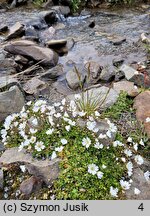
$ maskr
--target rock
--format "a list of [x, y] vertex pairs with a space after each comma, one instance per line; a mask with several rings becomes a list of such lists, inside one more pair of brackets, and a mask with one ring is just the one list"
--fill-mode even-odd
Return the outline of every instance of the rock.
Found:
[[61, 14], [65, 16], [65, 17], [69, 15], [70, 13], [71, 12], [69, 7], [67, 6], [53, 6], [51, 9], [55, 11], [59, 14]]
[[124, 73], [126, 79], [129, 80], [135, 76], [137, 73], [138, 75], [138, 71], [131, 67], [125, 64], [123, 64], [120, 68], [119, 70]]
[[39, 17], [45, 21], [47, 23], [45, 24], [51, 25], [55, 23], [56, 21], [57, 23], [58, 17], [57, 19], [57, 14], [52, 10], [48, 10], [50, 11], [42, 11], [39, 13]]
[[63, 67], [62, 65], [58, 65], [54, 67], [46, 71], [46, 72], [41, 74], [40, 77], [40, 78], [48, 81], [48, 80], [52, 79], [56, 79], [60, 76], [64, 74]]
[[20, 186], [20, 190], [23, 194], [28, 195], [29, 195], [34, 192], [36, 192], [41, 189], [43, 181], [41, 181], [43, 180], [37, 177], [33, 176], [28, 179], [22, 182]]
[[1, 168], [0, 170], [0, 190], [3, 190], [4, 180], [3, 170]]
[[31, 19], [28, 23], [27, 21], [27, 25], [29, 28], [32, 27], [37, 30], [41, 30], [47, 28], [47, 25], [43, 19], [42, 18], [42, 21], [40, 17], [35, 17], [37, 18]]
[[22, 93], [18, 87], [16, 86], [11, 86], [9, 90], [0, 93], [0, 122], [2, 122], [8, 115], [16, 112], [20, 112], [25, 103], [23, 94]]
[[[66, 80], [68, 84], [68, 85], [70, 88], [75, 90], [76, 89], [80, 87], [80, 85], [82, 85], [83, 84], [85, 79], [85, 75], [83, 74], [81, 74], [78, 76], [74, 70], [70, 70], [72, 71], [68, 71], [66, 74]], [[80, 78], [78, 77], [80, 76]]]
[[34, 29], [35, 28], [31, 26], [25, 29], [25, 35], [26, 36], [22, 37], [30, 40], [37, 41], [38, 43], [39, 39], [39, 35], [38, 32]]
[[12, 149], [7, 149], [2, 155], [0, 158], [0, 164], [1, 162], [3, 167], [8, 165], [14, 163], [24, 164], [29, 173], [35, 176], [40, 178], [48, 185], [50, 185], [54, 179], [57, 179], [59, 174], [59, 165], [60, 159], [55, 159], [51, 161], [49, 160], [45, 160], [43, 161], [34, 159], [30, 154], [27, 154], [25, 150], [23, 150], [20, 152], [18, 152], [18, 148], [10, 148]]
[[141, 35], [141, 39], [143, 43], [145, 43], [149, 44], [150, 42], [150, 38], [149, 38], [145, 36], [145, 33], [142, 33]]
[[0, 35], [6, 33], [8, 30], [8, 26], [6, 25], [0, 25]]
[[25, 65], [29, 62], [28, 59], [27, 59], [24, 57], [20, 55], [17, 55], [15, 58], [15, 62], [20, 64]]
[[84, 67], [86, 71], [87, 77], [89, 72], [90, 76], [89, 79], [89, 83], [91, 84], [93, 84], [97, 83], [97, 82], [100, 78], [100, 74], [101, 72], [103, 67], [101, 67], [98, 63], [93, 61], [91, 61], [87, 62], [84, 66]]
[[50, 48], [54, 49], [58, 49], [63, 47], [66, 46], [67, 42], [67, 40], [63, 39], [61, 40], [50, 40], [46, 42], [46, 45]]
[[[71, 7], [70, 6], [72, 5], [72, 1], [70, 0], [59, 0], [59, 3], [62, 5]], [[54, 3], [56, 0], [53, 0]]]
[[136, 116], [137, 120], [143, 123], [144, 123], [145, 130], [150, 138], [150, 122], [146, 122], [146, 118], [150, 117], [150, 91], [146, 91], [142, 93], [141, 93], [135, 98], [133, 108], [136, 109]]
[[9, 33], [6, 39], [7, 40], [8, 40], [18, 37], [23, 36], [24, 32], [24, 25], [23, 25], [19, 22], [18, 22], [10, 28]]
[[[88, 92], [88, 96], [91, 100], [92, 101], [97, 101], [99, 106], [100, 111], [101, 110], [104, 110], [108, 108], [114, 104], [116, 102], [119, 95], [114, 89], [111, 89], [107, 87], [103, 86], [101, 87], [94, 88], [87, 90], [84, 94], [84, 101], [87, 102], [87, 94]], [[65, 98], [68, 100], [74, 100], [74, 95], [69, 95]]]
[[28, 0], [13, 0], [10, 6], [11, 9], [15, 7], [16, 7], [26, 4]]
[[24, 40], [20, 40], [12, 42], [4, 47], [4, 50], [11, 53], [15, 55], [21, 55], [25, 57], [30, 60], [32, 59], [33, 60], [37, 62], [40, 61], [42, 62], [40, 64], [44, 66], [50, 66], [52, 67], [56, 65], [58, 61], [58, 54], [56, 53], [52, 50], [51, 49], [38, 46], [36, 43], [30, 41]]
[[116, 92], [120, 93], [122, 91], [127, 92], [128, 95], [132, 97], [134, 97], [138, 95], [140, 91], [139, 90], [134, 84], [133, 82], [125, 81], [121, 81], [119, 82], [113, 83], [113, 88]]
[[101, 72], [100, 76], [100, 80], [105, 81], [103, 82], [108, 82], [113, 80], [115, 77], [115, 73], [114, 68], [111, 64], [110, 66], [104, 67]]
[[[147, 182], [144, 176], [144, 172], [138, 167], [133, 170], [133, 174], [132, 178], [133, 182], [129, 191], [128, 189], [125, 194], [126, 194], [126, 198], [129, 200], [133, 200], [131, 199], [137, 200], [135, 199], [140, 200], [149, 200], [150, 198], [150, 189], [149, 191], [150, 186], [150, 182]], [[135, 188], [139, 189], [141, 192], [140, 194], [136, 195], [134, 194], [134, 190]]]
[[2, 144], [0, 140], [0, 152], [4, 151], [5, 149], [4, 144], [3, 146], [3, 142]]
[[13, 78], [10, 76], [3, 76], [2, 78], [1, 76], [0, 83], [0, 92], [2, 92], [4, 88], [4, 90], [5, 90], [11, 87], [11, 86], [18, 85], [19, 87], [19, 83], [17, 79]]
[[16, 72], [17, 65], [14, 61], [13, 59], [8, 58], [0, 60], [0, 73], [7, 75], [11, 74], [15, 74]]
[[56, 31], [55, 30], [52, 26], [51, 27], [45, 30], [40, 33], [40, 40], [45, 43], [50, 40], [54, 37]]
[[42, 81], [39, 79], [35, 77], [33, 77], [33, 78], [26, 82], [23, 87], [24, 91], [29, 94], [38, 95], [40, 91], [47, 88], [49, 86], [43, 81]]
[[124, 62], [124, 58], [123, 60], [119, 55], [117, 58], [116, 56], [113, 60], [113, 66], [117, 67], [121, 66]]
[[115, 37], [111, 39], [110, 38], [110, 42], [114, 45], [117, 46], [115, 45], [120, 45], [127, 40], [126, 39], [125, 37]]

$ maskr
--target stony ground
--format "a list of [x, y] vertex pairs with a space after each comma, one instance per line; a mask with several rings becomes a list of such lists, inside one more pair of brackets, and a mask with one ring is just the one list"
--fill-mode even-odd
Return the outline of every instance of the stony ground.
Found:
[[[107, 109], [116, 104], [120, 91], [125, 91], [132, 102], [131, 108], [135, 108], [131, 112], [122, 110], [118, 120], [111, 116], [113, 122], [116, 123], [123, 136], [127, 137], [131, 131], [142, 137], [150, 137], [150, 73], [149, 54], [150, 40], [149, 36], [150, 14], [150, 7], [146, 5], [142, 10], [132, 9], [119, 10], [115, 11], [95, 9], [91, 10], [83, 10], [78, 16], [69, 16], [71, 10], [67, 7], [59, 6], [50, 7], [47, 11], [43, 10], [27, 9], [22, 8], [16, 11], [16, 9], [0, 12], [0, 123], [2, 124], [7, 115], [21, 110], [26, 101], [40, 99], [38, 98], [46, 99], [49, 103], [58, 102], [64, 97], [71, 98], [73, 94], [80, 92], [80, 86], [80, 82], [84, 85], [84, 89], [93, 89], [95, 97], [101, 92], [106, 95], [109, 89], [111, 90], [107, 96], [103, 109]], [[0, 197], [2, 199], [54, 199], [53, 190], [50, 185], [47, 191], [46, 184], [35, 178], [26, 170], [21, 172], [20, 164], [17, 165], [15, 160], [15, 164], [11, 163], [4, 166], [0, 173], [0, 186], [2, 190]], [[150, 145], [148, 140], [146, 150], [141, 150], [146, 162], [140, 170], [136, 169], [135, 173], [136, 185], [140, 182], [141, 186], [145, 192], [141, 199], [148, 199], [150, 194], [141, 176], [146, 169], [150, 170], [149, 145]], [[20, 183], [24, 187], [28, 185], [28, 192], [20, 193]], [[0, 153], [3, 154], [4, 148], [0, 142]], [[136, 199], [132, 194], [128, 193], [128, 198]], [[80, 76], [80, 81], [78, 76], [75, 72], [75, 66]], [[90, 77], [87, 79], [88, 70], [90, 70]], [[136, 120], [136, 127], [132, 123]], [[141, 122], [144, 127], [141, 128]]]

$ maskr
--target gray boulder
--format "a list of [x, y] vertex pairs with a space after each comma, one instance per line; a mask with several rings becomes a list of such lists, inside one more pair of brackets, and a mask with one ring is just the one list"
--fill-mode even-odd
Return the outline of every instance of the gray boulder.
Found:
[[6, 91], [0, 93], [0, 122], [2, 122], [8, 115], [13, 113], [20, 112], [25, 103], [24, 97], [21, 91], [18, 87], [19, 86], [13, 86], [11, 87]]

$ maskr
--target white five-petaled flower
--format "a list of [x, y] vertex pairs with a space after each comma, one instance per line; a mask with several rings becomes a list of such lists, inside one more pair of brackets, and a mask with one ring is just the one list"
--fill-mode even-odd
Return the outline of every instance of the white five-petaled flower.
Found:
[[128, 137], [127, 142], [132, 143], [132, 141], [133, 141], [131, 137]]
[[147, 117], [145, 121], [147, 123], [149, 123], [150, 121], [150, 117]]
[[51, 160], [55, 159], [57, 156], [56, 152], [54, 151], [53, 151], [51, 156]]
[[138, 145], [139, 144], [135, 143], [133, 145], [134, 150], [137, 151], [138, 149]]
[[35, 149], [39, 152], [45, 148], [44, 143], [42, 141], [38, 141], [37, 143], [36, 141]]
[[94, 121], [90, 122], [92, 121], [88, 121], [87, 124], [87, 128], [91, 131], [93, 131], [96, 126], [96, 122]]
[[35, 136], [31, 136], [30, 141], [31, 143], [35, 143], [36, 141], [36, 137]]
[[57, 152], [62, 152], [62, 151], [64, 147], [62, 146], [58, 147], [56, 147], [55, 150]]
[[135, 159], [136, 163], [140, 165], [142, 165], [144, 162], [143, 158], [141, 157], [143, 156], [137, 155], [136, 154]]
[[57, 118], [60, 118], [61, 117], [61, 113], [57, 113], [53, 115]]
[[139, 195], [141, 192], [138, 188], [134, 188], [134, 193], [135, 195]]
[[123, 189], [126, 190], [130, 189], [131, 184], [127, 181], [120, 180], [120, 184]]
[[98, 179], [101, 179], [103, 177], [104, 173], [100, 171], [98, 171], [97, 174]]
[[125, 149], [124, 152], [125, 153], [127, 157], [131, 157], [132, 155], [132, 151], [129, 149]]
[[106, 134], [101, 134], [103, 133], [99, 134], [99, 139], [106, 139], [107, 138]]
[[36, 126], [38, 125], [38, 121], [37, 118], [35, 118], [32, 120], [32, 124]]
[[143, 140], [141, 139], [139, 143], [140, 145], [145, 146]]
[[48, 129], [46, 132], [47, 135], [51, 135], [54, 131], [54, 128], [50, 128], [52, 129]]
[[108, 168], [107, 167], [107, 166], [103, 164], [102, 167], [104, 169]]
[[66, 101], [65, 97], [61, 102], [63, 106], [65, 105]]
[[120, 146], [124, 146], [124, 144], [118, 140], [117, 140], [113, 142], [113, 146], [115, 147]]
[[26, 169], [25, 165], [20, 165], [20, 168], [23, 173], [27, 170]]
[[148, 181], [150, 180], [150, 171], [146, 171], [144, 174], [144, 176], [147, 182]]
[[112, 197], [118, 197], [117, 192], [118, 194], [118, 188], [113, 188], [111, 185], [110, 189], [110, 193]]
[[37, 129], [30, 128], [30, 132], [31, 134], [35, 134], [37, 131]]
[[90, 148], [89, 147], [91, 144], [91, 140], [87, 137], [85, 138], [83, 138], [82, 141], [82, 145], [86, 147], [86, 148]]
[[97, 165], [93, 164], [89, 164], [91, 165], [88, 165], [88, 171], [90, 174], [95, 175], [99, 169]]
[[76, 94], [74, 95], [75, 99], [76, 100], [80, 100], [81, 99], [81, 95], [80, 94]]
[[126, 165], [126, 167], [128, 171], [128, 175], [129, 177], [133, 174], [132, 169], [133, 171], [133, 165], [131, 161], [129, 161]]
[[97, 111], [94, 112], [96, 113], [94, 113], [96, 117], [99, 117], [100, 115], [101, 114]]
[[94, 145], [94, 147], [98, 149], [102, 149], [103, 148], [103, 144], [101, 144], [98, 142], [97, 141]]
[[62, 144], [65, 145], [66, 145], [68, 141], [64, 138], [62, 138], [61, 141]]
[[72, 126], [68, 125], [64, 127], [66, 128], [65, 129], [69, 132], [71, 128], [71, 127]]

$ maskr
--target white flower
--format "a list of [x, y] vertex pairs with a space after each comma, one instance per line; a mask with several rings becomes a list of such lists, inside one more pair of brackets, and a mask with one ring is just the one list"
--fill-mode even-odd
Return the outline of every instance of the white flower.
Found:
[[139, 144], [135, 143], [133, 145], [134, 150], [137, 151], [138, 149], [138, 145]]
[[117, 192], [118, 194], [118, 188], [113, 188], [111, 185], [110, 189], [110, 193], [112, 197], [118, 197]]
[[46, 133], [47, 135], [51, 135], [54, 131], [53, 127], [52, 129], [47, 130]]
[[16, 121], [15, 123], [14, 121], [14, 125], [16, 128], [19, 124], [20, 123]]
[[127, 157], [131, 157], [132, 155], [132, 151], [128, 149], [125, 149], [124, 152], [125, 153]]
[[120, 180], [120, 184], [123, 189], [126, 190], [130, 189], [131, 184], [130, 183], [126, 181]]
[[103, 144], [101, 144], [98, 142], [96, 142], [94, 146], [94, 147], [98, 149], [102, 149], [103, 148]]
[[58, 114], [54, 114], [54, 115], [56, 118], [60, 118], [61, 117], [61, 113], [56, 113]]
[[30, 132], [31, 134], [35, 134], [37, 131], [37, 129], [30, 128]]
[[74, 96], [76, 100], [80, 100], [81, 99], [81, 95], [79, 94], [75, 94]]
[[31, 136], [30, 141], [31, 143], [35, 143], [36, 141], [36, 137], [35, 136]]
[[102, 133], [99, 135], [99, 139], [106, 139], [107, 138], [106, 134], [102, 134]]
[[129, 177], [133, 174], [132, 170], [133, 172], [133, 166], [132, 162], [129, 161], [126, 165], [126, 167], [128, 171], [128, 175]]
[[90, 148], [89, 147], [91, 144], [91, 140], [87, 137], [85, 138], [83, 138], [82, 141], [82, 145], [86, 147], [86, 148]]
[[54, 124], [52, 116], [48, 116], [49, 124], [50, 122], [51, 126], [54, 126]]
[[19, 130], [24, 130], [26, 126], [26, 122], [22, 122], [24, 123], [20, 123], [19, 126]]
[[55, 151], [61, 152], [62, 151], [64, 147], [62, 146], [58, 147], [57, 148], [56, 146]]
[[55, 103], [54, 104], [55, 107], [58, 107], [62, 104], [59, 102]]
[[32, 123], [33, 125], [37, 126], [38, 125], [38, 121], [37, 118], [33, 118]]
[[66, 128], [65, 129], [69, 132], [71, 128], [71, 127], [72, 126], [68, 125], [64, 127]]
[[93, 131], [96, 126], [96, 122], [94, 120], [93, 122], [89, 121], [87, 123], [87, 128], [91, 131]]
[[110, 138], [112, 137], [112, 134], [110, 130], [109, 129], [106, 133], [107, 137]]
[[20, 168], [23, 173], [27, 170], [26, 169], [25, 165], [20, 165]]
[[126, 159], [122, 157], [121, 159], [125, 164], [126, 160]]
[[46, 105], [42, 105], [40, 109], [41, 113], [45, 113], [47, 108], [47, 106]]
[[68, 141], [64, 138], [62, 138], [61, 141], [62, 144], [65, 145], [66, 145]]
[[107, 166], [103, 164], [102, 167], [104, 169], [108, 168], [107, 167]]
[[63, 106], [65, 105], [66, 101], [65, 97], [61, 102]]
[[143, 158], [139, 155], [136, 155], [135, 158], [136, 163], [140, 165], [142, 165], [144, 162]]
[[57, 155], [55, 151], [54, 150], [51, 156], [51, 160], [55, 159], [57, 156]]
[[78, 115], [82, 117], [86, 115], [86, 112], [82, 111], [77, 113], [79, 114]]
[[103, 177], [104, 173], [100, 171], [98, 171], [97, 174], [98, 179], [101, 179]]
[[76, 122], [69, 119], [68, 122], [71, 126], [75, 126], [76, 124]]
[[113, 142], [113, 146], [115, 147], [120, 146], [124, 146], [124, 144], [118, 140], [117, 140]]
[[75, 101], [71, 100], [70, 103], [69, 110], [71, 111], [75, 111], [76, 110], [76, 106]]
[[40, 107], [41, 105], [45, 105], [46, 103], [47, 102], [43, 100], [39, 100], [35, 102], [35, 106]]
[[69, 116], [67, 112], [65, 110], [64, 117], [68, 118]]
[[145, 146], [143, 140], [141, 139], [139, 143], [140, 145]]
[[34, 105], [33, 109], [32, 109], [35, 114], [37, 112], [41, 109], [39, 108], [41, 107], [37, 106]]
[[78, 113], [77, 111], [73, 111], [72, 114], [73, 117], [75, 117], [79, 114]]
[[45, 148], [44, 143], [42, 141], [38, 141], [37, 143], [36, 141], [35, 149], [39, 152]]
[[23, 143], [24, 146], [26, 146], [30, 145], [30, 140], [28, 139], [26, 139]]
[[99, 117], [100, 115], [101, 114], [97, 111], [94, 112], [96, 113], [94, 113], [96, 117]]
[[150, 172], [148, 171], [147, 170], [144, 174], [144, 176], [147, 182], [148, 181], [150, 180]]
[[135, 188], [134, 189], [134, 193], [135, 195], [139, 195], [141, 192], [139, 189]]
[[99, 169], [98, 166], [94, 165], [96, 164], [91, 164], [89, 165], [88, 166], [88, 172], [93, 175], [95, 175]]
[[30, 106], [32, 103], [32, 101], [29, 101], [25, 104], [28, 106]]
[[147, 117], [145, 121], [147, 123], [149, 123], [150, 121], [150, 117]]
[[133, 141], [131, 137], [128, 137], [127, 142], [133, 143], [131, 142]]
[[117, 133], [117, 127], [107, 119], [107, 122], [109, 126], [109, 129], [110, 131], [115, 133], [116, 131]]

